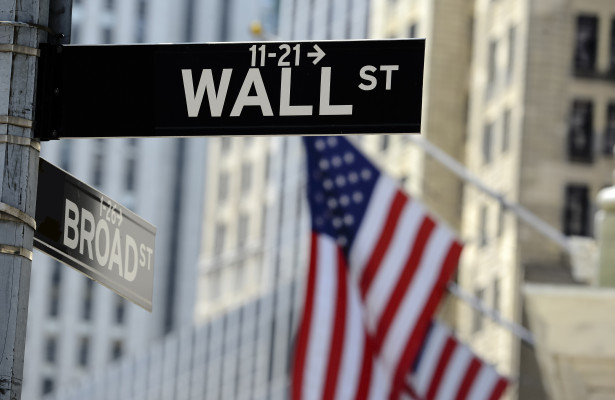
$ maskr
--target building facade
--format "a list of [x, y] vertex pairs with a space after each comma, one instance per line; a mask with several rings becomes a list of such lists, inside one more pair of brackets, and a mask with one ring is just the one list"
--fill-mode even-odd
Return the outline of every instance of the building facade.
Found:
[[[580, 1], [478, 0], [471, 2], [451, 0], [427, 1], [374, 1], [371, 33], [376, 37], [420, 36], [427, 39], [422, 135], [465, 165], [483, 182], [509, 200], [523, 206], [567, 236], [591, 236], [593, 232], [594, 199], [598, 191], [611, 182], [613, 149], [613, 56], [615, 4], [608, 1]], [[412, 144], [404, 145], [403, 137], [371, 139], [373, 152], [385, 155], [383, 163], [445, 220], [458, 229], [466, 243], [457, 280], [464, 289], [506, 318], [521, 323], [526, 323], [521, 291], [524, 282], [573, 283], [567, 252], [519, 220], [497, 200], [456, 178], [442, 177], [439, 171], [430, 167], [431, 160]], [[533, 349], [523, 344], [509, 332], [460, 301], [454, 313], [458, 332], [485, 359], [498, 365], [500, 371], [514, 378], [518, 383], [507, 393], [510, 398], [541, 399], [545, 396]]]
[[[114, 293], [45, 255], [37, 252], [33, 264], [22, 399], [37, 399], [71, 386], [88, 374], [103, 374], [108, 364], [121, 358], [142, 352], [165, 335], [193, 322], [195, 308], [197, 267], [201, 245], [207, 146], [207, 140], [203, 138], [122, 139], [66, 139], [42, 144], [42, 156], [131, 209], [157, 227], [153, 308], [151, 314], [125, 301]], [[75, 0], [73, 6], [72, 44], [245, 40], [249, 34], [249, 22], [270, 14], [272, 4], [252, 1], [232, 2], [217, 0], [205, 1], [115, 0]]]

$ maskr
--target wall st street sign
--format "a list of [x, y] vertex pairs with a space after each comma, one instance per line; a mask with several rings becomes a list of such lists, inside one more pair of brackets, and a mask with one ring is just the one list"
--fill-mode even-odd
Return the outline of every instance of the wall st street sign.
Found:
[[167, 137], [179, 136], [349, 134], [372, 133], [420, 133], [425, 40], [420, 39], [389, 40], [266, 42], [162, 45], [43, 46], [41, 57], [37, 135], [44, 140], [66, 137]]
[[34, 238], [35, 247], [62, 262], [76, 269], [148, 311], [152, 311], [155, 236], [156, 228], [123, 206], [57, 167], [41, 158], [39, 165], [39, 174], [36, 211], [37, 228]]

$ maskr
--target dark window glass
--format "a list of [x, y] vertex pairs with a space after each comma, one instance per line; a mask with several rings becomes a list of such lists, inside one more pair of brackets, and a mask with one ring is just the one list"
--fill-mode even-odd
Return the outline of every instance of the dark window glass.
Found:
[[573, 102], [571, 115], [569, 123], [568, 148], [568, 153], [570, 161], [588, 162], [592, 162], [593, 134], [593, 105], [591, 101], [577, 100]]
[[88, 365], [89, 357], [89, 338], [87, 337], [82, 337], [80, 343], [78, 355], [78, 363], [80, 366], [85, 367]]
[[137, 20], [135, 26], [136, 30], [135, 31], [135, 42], [140, 43], [145, 41], [146, 16], [147, 10], [147, 0], [139, 0], [137, 8]]
[[111, 356], [113, 360], [117, 360], [118, 359], [122, 356], [123, 350], [123, 346], [121, 341], [118, 340], [113, 342], [112, 348], [112, 352]]
[[608, 104], [606, 129], [604, 138], [604, 142], [603, 151], [605, 155], [612, 156], [614, 152], [615, 146], [615, 102]]
[[495, 89], [497, 70], [497, 47], [498, 49], [497, 43], [494, 39], [489, 42], [488, 57], [488, 67], [487, 65], [488, 70], [487, 93], [489, 97]]
[[576, 72], [591, 72], [595, 70], [596, 62], [597, 44], [598, 18], [595, 16], [582, 15], [577, 17], [577, 26], [575, 42], [574, 64]]
[[219, 176], [218, 189], [218, 200], [219, 202], [223, 202], [227, 200], [229, 189], [229, 176], [227, 172], [226, 171], [222, 171]]
[[224, 249], [224, 245], [226, 232], [226, 226], [222, 224], [218, 224], [216, 227], [214, 241], [214, 255], [221, 255]]
[[125, 302], [123, 298], [119, 296], [116, 296], [115, 315], [115, 322], [118, 324], [123, 324], [125, 320]]
[[50, 393], [53, 392], [54, 388], [54, 381], [50, 378], [46, 378], [43, 380], [42, 387], [42, 394], [45, 395]]
[[487, 224], [488, 210], [486, 206], [481, 206], [480, 210], [479, 219], [479, 235], [478, 242], [481, 247], [486, 245], [487, 243]]
[[483, 164], [489, 164], [492, 160], [492, 152], [493, 130], [493, 123], [489, 123], [485, 125], [483, 133], [482, 149], [483, 159]]
[[103, 27], [102, 38], [102, 42], [106, 44], [112, 43], [112, 37], [113, 33], [111, 28], [109, 27], [105, 27], [104, 29]]
[[389, 141], [390, 139], [388, 135], [383, 135], [380, 139], [380, 150], [382, 151], [386, 151], [389, 147]]
[[245, 214], [241, 214], [239, 218], [238, 229], [238, 247], [242, 248], [243, 247], [244, 247], [247, 241], [248, 234], [249, 220], [249, 216]]
[[511, 124], [511, 109], [506, 109], [503, 116], [502, 147], [502, 152], [507, 152], [510, 147]]
[[573, 235], [578, 236], [589, 236], [589, 188], [585, 185], [569, 185], [566, 187], [565, 198], [564, 223], [564, 233], [569, 236]]
[[84, 298], [82, 312], [82, 316], [83, 320], [90, 320], [92, 315], [92, 301], [93, 295], [94, 281], [90, 279], [86, 279], [86, 285], [84, 289]]
[[417, 24], [411, 24], [408, 29], [408, 38], [415, 38], [417, 34]]
[[611, 74], [615, 74], [615, 20], [614, 18], [611, 22], [610, 43], [610, 70]]
[[251, 163], [247, 162], [242, 163], [241, 172], [241, 191], [242, 193], [246, 193], [251, 189], [252, 179], [252, 171], [253, 169]]
[[[484, 322], [483, 316], [481, 312], [477, 310], [473, 310], [472, 331], [473, 333], [477, 333], [483, 329], [483, 320]], [[477, 299], [480, 303], [483, 303], [484, 299], [484, 294], [485, 290], [484, 289], [480, 289], [475, 292], [475, 295]]]
[[94, 159], [93, 173], [92, 182], [95, 187], [101, 187], [103, 182], [104, 158], [106, 150], [105, 142], [101, 139], [97, 139], [95, 142]]
[[46, 361], [52, 363], [56, 361], [56, 353], [57, 342], [55, 338], [53, 337], [49, 337], [46, 342], [45, 357]]
[[508, 56], [507, 77], [510, 82], [513, 78], [514, 70], [515, 55], [516, 41], [516, 29], [514, 26], [510, 26], [508, 33]]

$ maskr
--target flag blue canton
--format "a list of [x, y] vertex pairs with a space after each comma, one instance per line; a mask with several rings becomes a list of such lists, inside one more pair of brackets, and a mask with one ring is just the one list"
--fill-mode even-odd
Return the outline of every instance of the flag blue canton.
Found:
[[303, 137], [307, 153], [308, 177], [308, 197], [311, 213], [312, 231], [332, 236], [347, 255], [352, 244], [367, 208], [372, 193], [380, 173], [345, 137]]

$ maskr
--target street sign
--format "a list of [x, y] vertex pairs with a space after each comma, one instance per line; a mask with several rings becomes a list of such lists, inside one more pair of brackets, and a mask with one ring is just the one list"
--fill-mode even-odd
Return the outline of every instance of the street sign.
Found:
[[350, 134], [373, 133], [420, 133], [425, 40], [421, 39], [226, 43], [163, 45], [151, 45], [43, 46], [41, 50], [37, 136], [43, 139], [56, 139], [64, 137], [169, 137], [180, 136]]
[[39, 174], [36, 211], [37, 229], [34, 236], [34, 246], [38, 249], [85, 274], [92, 279], [108, 287], [120, 295], [149, 311], [152, 311], [152, 302], [154, 267], [155, 227], [112, 199], [41, 158], [39, 165]]

